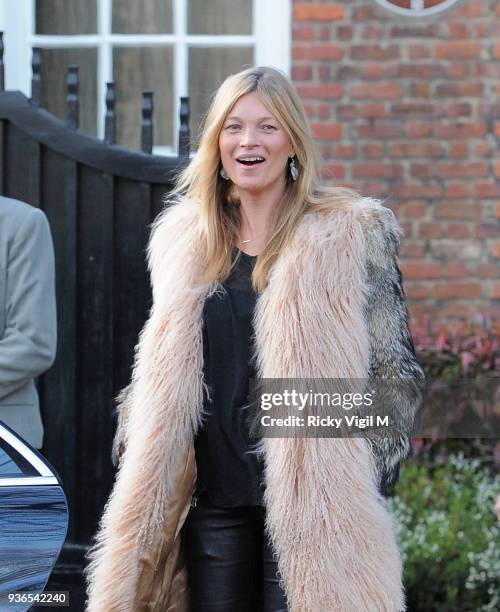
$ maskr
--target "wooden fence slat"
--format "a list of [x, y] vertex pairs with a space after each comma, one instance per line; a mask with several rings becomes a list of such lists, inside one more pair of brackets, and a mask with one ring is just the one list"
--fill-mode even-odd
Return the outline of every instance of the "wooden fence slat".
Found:
[[146, 261], [146, 250], [151, 220], [151, 185], [119, 178], [115, 183], [115, 230], [114, 273], [114, 342], [114, 395], [130, 382], [131, 370], [135, 345], [150, 308], [151, 294]]
[[73, 541], [77, 538], [78, 530], [76, 510], [78, 503], [77, 495], [79, 484], [77, 480], [78, 448], [78, 420], [76, 400], [76, 379], [77, 341], [75, 324], [77, 311], [76, 293], [77, 281], [76, 253], [77, 237], [77, 163], [49, 150], [43, 150], [42, 162], [43, 199], [41, 205], [49, 221], [53, 238], [56, 264], [56, 292], [58, 323], [58, 343], [55, 363], [43, 377], [41, 388], [41, 405], [45, 432], [43, 452], [57, 470], [62, 480], [70, 509], [68, 535], [68, 540]]
[[40, 146], [38, 142], [30, 138], [27, 134], [11, 124], [6, 124], [4, 128], [4, 191], [3, 195], [24, 201], [38, 207], [40, 200]]
[[109, 454], [112, 440], [113, 382], [113, 272], [114, 260], [113, 177], [83, 166], [80, 170], [78, 199], [85, 206], [79, 206], [78, 229], [78, 274], [77, 297], [78, 304], [77, 331], [78, 342], [77, 351], [77, 400], [79, 420], [79, 495], [80, 499], [78, 516], [80, 537], [89, 542], [96, 529], [99, 517], [102, 513], [102, 497], [107, 495], [111, 487], [113, 472]]

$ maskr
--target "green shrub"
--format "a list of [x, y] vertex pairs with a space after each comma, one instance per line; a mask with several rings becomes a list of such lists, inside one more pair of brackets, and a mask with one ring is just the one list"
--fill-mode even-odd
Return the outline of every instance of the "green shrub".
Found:
[[408, 461], [402, 469], [400, 479], [395, 488], [393, 497], [386, 499], [395, 519], [400, 547], [405, 564], [404, 577], [409, 612], [478, 612], [500, 610], [500, 528], [495, 511], [495, 502], [500, 493], [500, 477], [482, 468], [479, 460], [466, 458], [462, 452], [449, 456], [445, 464], [430, 469]]

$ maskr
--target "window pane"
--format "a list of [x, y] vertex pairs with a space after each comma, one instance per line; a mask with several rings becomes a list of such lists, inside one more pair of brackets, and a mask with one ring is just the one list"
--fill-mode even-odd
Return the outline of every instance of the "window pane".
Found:
[[97, 48], [82, 48], [62, 49], [42, 49], [42, 105], [61, 119], [66, 119], [67, 113], [66, 94], [66, 78], [68, 65], [76, 63], [79, 67], [79, 79], [80, 83], [79, 94], [80, 129], [95, 135], [97, 123]]
[[112, 31], [115, 33], [129, 33], [133, 34], [148, 33], [152, 34], [163, 33], [172, 33], [173, 29], [173, 21], [172, 0], [113, 0], [112, 7]]
[[205, 0], [188, 0], [188, 34], [252, 34], [252, 14], [253, 0], [212, 0], [208, 2]]
[[96, 0], [36, 0], [36, 34], [58, 34], [65, 35], [88, 34], [95, 34], [97, 31], [97, 13]]
[[169, 47], [115, 47], [113, 55], [113, 62], [114, 78], [116, 85], [117, 138], [119, 143], [132, 148], [140, 148], [142, 90], [154, 90], [154, 146], [173, 146], [173, 49]]
[[4, 440], [0, 438], [0, 478], [5, 477], [38, 476], [40, 475], [31, 464]]
[[[214, 48], [192, 47], [189, 51], [189, 93], [191, 114], [190, 119], [190, 129], [192, 138], [197, 137], [201, 119], [208, 109], [211, 97], [215, 91], [225, 79], [229, 75], [254, 65], [253, 54], [253, 47], [241, 48]], [[208, 65], [210, 69], [206, 70]]]

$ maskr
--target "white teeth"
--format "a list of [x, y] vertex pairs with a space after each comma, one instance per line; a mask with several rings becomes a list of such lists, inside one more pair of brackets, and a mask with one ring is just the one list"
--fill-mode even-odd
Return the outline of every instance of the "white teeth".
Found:
[[238, 161], [260, 161], [260, 160], [264, 161], [264, 158], [260, 157], [242, 157], [238, 158]]

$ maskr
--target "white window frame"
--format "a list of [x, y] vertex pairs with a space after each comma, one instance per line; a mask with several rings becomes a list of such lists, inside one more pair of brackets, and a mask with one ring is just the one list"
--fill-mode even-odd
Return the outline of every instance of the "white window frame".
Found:
[[404, 8], [393, 4], [388, 0], [374, 0], [382, 7], [391, 12], [408, 17], [426, 17], [443, 11], [455, 5], [457, 5], [463, 0], [446, 0], [440, 4], [429, 8], [424, 8], [424, 0], [411, 0], [411, 8]]
[[174, 50], [174, 147], [154, 146], [153, 153], [176, 157], [178, 148], [178, 139], [180, 96], [188, 96], [188, 50], [190, 46], [230, 47], [237, 46], [253, 46], [255, 50], [255, 66], [266, 65], [281, 69], [289, 76], [291, 68], [291, 22], [292, 0], [253, 0], [253, 35], [187, 35], [187, 0], [173, 0], [174, 34], [112, 34], [111, 29], [111, 18], [112, 0], [97, 0], [97, 34], [69, 36], [60, 35], [35, 35], [35, 0], [0, 0], [0, 27], [5, 33], [5, 43], [6, 89], [21, 90], [28, 98], [31, 94], [31, 47], [53, 48], [94, 47], [98, 50], [97, 73], [97, 113], [98, 119], [97, 132], [98, 138], [104, 138], [105, 93], [106, 83], [113, 80], [112, 48], [116, 46], [172, 46]]

